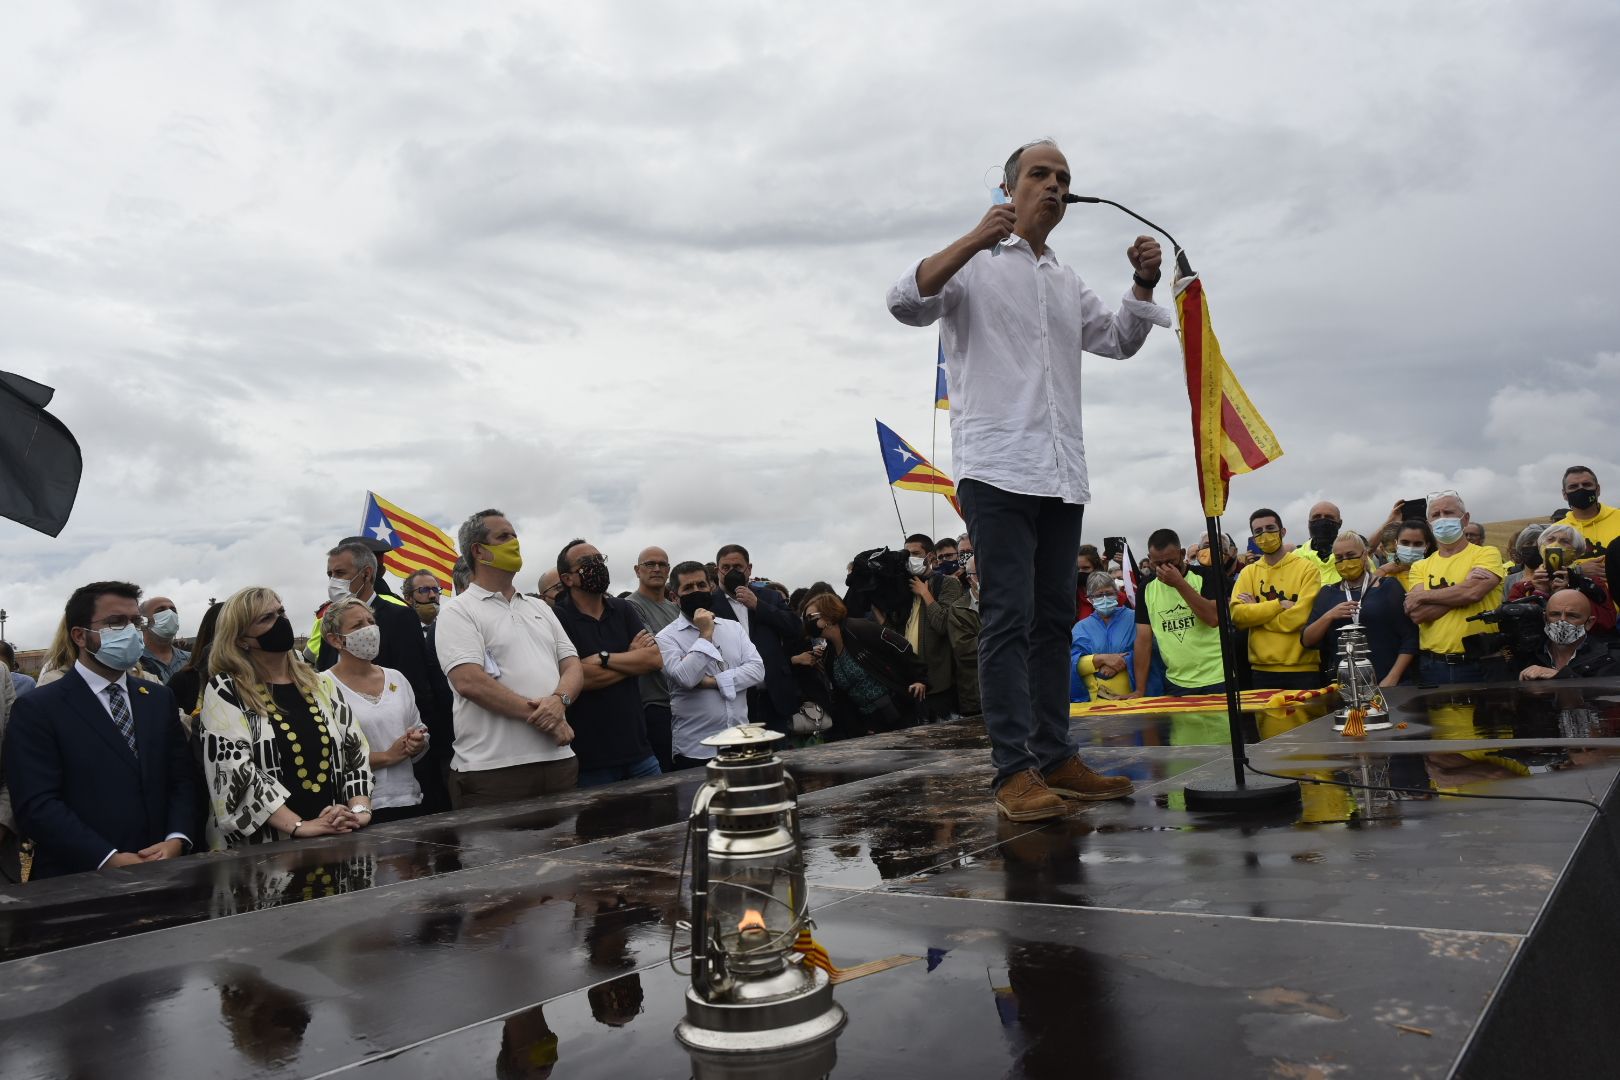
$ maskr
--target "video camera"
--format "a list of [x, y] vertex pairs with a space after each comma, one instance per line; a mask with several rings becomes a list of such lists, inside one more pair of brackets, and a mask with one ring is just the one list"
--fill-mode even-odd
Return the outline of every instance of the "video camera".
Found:
[[881, 609], [886, 616], [899, 617], [909, 612], [913, 597], [910, 585], [911, 575], [907, 567], [909, 556], [905, 550], [896, 551], [886, 548], [864, 550], [855, 556], [845, 583], [849, 590], [852, 610], [862, 610], [873, 605]]
[[1484, 623], [1497, 629], [1463, 638], [1465, 656], [1470, 660], [1486, 663], [1501, 661], [1503, 649], [1511, 653], [1514, 673], [1530, 664], [1543, 647], [1545, 640], [1543, 606], [1539, 600], [1521, 600], [1503, 604], [1498, 608], [1467, 617], [1467, 621]]

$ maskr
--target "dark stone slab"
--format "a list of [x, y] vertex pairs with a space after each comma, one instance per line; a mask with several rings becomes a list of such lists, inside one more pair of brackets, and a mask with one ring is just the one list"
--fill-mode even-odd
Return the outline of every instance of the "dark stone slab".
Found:
[[7, 1077], [266, 1077], [316, 1074], [664, 960], [679, 899], [678, 882], [666, 875], [611, 866], [564, 865], [532, 857], [404, 884], [108, 941], [0, 965], [0, 1075]]
[[[1300, 807], [1278, 815], [1242, 818], [1187, 812], [1179, 788], [1193, 775], [1217, 775], [1231, 768], [1216, 761], [1148, 791], [1149, 797], [1098, 804], [1061, 822], [1033, 830], [985, 816], [983, 826], [1001, 837], [997, 846], [884, 886], [888, 890], [1019, 902], [1524, 933], [1528, 930], [1594, 810], [1566, 803], [1483, 802], [1441, 798], [1404, 798], [1308, 784]], [[1602, 798], [1611, 790], [1620, 761], [1612, 752], [1596, 752], [1564, 769], [1520, 776], [1497, 759], [1436, 752], [1434, 766], [1418, 754], [1401, 763], [1441, 776], [1443, 783], [1484, 793]], [[1388, 756], [1368, 753], [1307, 769], [1282, 767], [1285, 774], [1388, 784], [1403, 775]]]
[[[851, 1017], [837, 1044], [837, 1077], [954, 1078], [1196, 1077], [1445, 1076], [1516, 948], [1517, 938], [1507, 936], [1077, 910], [898, 896], [863, 896], [817, 910], [818, 937], [844, 965], [904, 953], [924, 960], [837, 986], [834, 995]], [[689, 1060], [673, 1036], [686, 980], [660, 966], [428, 1042], [354, 1071], [359, 1077], [544, 1076], [524, 1064], [555, 1062], [554, 1078], [681, 1078], [690, 1075]], [[1397, 1022], [1425, 1028], [1429, 1036], [1402, 1033]]]

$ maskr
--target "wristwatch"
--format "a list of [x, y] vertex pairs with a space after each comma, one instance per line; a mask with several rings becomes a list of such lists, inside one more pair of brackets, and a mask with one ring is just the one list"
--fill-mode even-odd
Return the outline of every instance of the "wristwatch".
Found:
[[370, 808], [357, 803], [348, 807], [350, 812], [356, 814], [365, 814], [369, 816], [373, 813]]
[[556, 694], [564, 704], [565, 708], [571, 707], [575, 700], [570, 695], [565, 692], [557, 691]]
[[603, 650], [598, 653], [598, 657], [600, 664], [603, 668], [609, 667], [609, 662], [611, 654], [608, 650]]

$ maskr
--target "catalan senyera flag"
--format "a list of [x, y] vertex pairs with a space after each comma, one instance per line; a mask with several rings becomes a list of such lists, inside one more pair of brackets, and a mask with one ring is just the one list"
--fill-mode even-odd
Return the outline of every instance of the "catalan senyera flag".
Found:
[[391, 545], [393, 550], [381, 556], [383, 567], [402, 578], [420, 568], [432, 571], [447, 594], [452, 588], [452, 570], [457, 558], [456, 546], [449, 534], [432, 524], [369, 491], [361, 534]]
[[945, 360], [942, 341], [938, 347], [936, 366], [935, 409], [949, 410], [949, 401]]
[[1192, 426], [1200, 489], [1206, 517], [1220, 517], [1224, 511], [1231, 476], [1253, 471], [1282, 456], [1282, 448], [1225, 361], [1210, 324], [1207, 301], [1197, 273], [1176, 281], [1176, 302], [1192, 417]]
[[962, 512], [956, 496], [956, 490], [951, 478], [933, 466], [912, 446], [881, 421], [875, 421], [883, 459], [890, 484], [896, 488], [936, 493], [947, 498], [960, 516]]

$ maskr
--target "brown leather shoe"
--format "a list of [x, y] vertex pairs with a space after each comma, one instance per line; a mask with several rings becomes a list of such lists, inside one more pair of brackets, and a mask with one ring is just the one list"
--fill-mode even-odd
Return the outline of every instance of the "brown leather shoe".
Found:
[[1064, 816], [1067, 812], [1065, 801], [1048, 788], [1038, 769], [1030, 768], [1005, 781], [996, 791], [995, 800], [998, 810], [1003, 817], [1016, 822], [1042, 820]]
[[1061, 765], [1044, 775], [1045, 784], [1050, 791], [1063, 798], [1087, 801], [1104, 801], [1126, 796], [1134, 792], [1134, 784], [1127, 778], [1100, 775], [1084, 764], [1078, 756], [1073, 756]]

